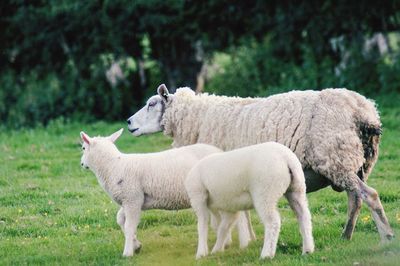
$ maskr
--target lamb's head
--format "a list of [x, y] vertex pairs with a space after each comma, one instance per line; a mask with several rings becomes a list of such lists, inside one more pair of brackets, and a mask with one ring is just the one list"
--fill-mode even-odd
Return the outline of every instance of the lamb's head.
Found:
[[117, 153], [119, 152], [117, 148], [114, 143], [121, 135], [123, 131], [123, 127], [121, 129], [107, 137], [92, 137], [88, 136], [85, 132], [81, 131], [80, 134], [82, 141], [82, 149], [83, 153], [81, 159], [81, 167], [88, 169], [92, 169], [93, 165], [97, 160], [98, 157], [102, 157], [104, 154], [104, 152], [109, 153]]
[[148, 99], [145, 106], [143, 107], [133, 115], [127, 119], [128, 126], [128, 130], [135, 136], [139, 136], [145, 134], [149, 134], [157, 132], [164, 130], [163, 129], [161, 122], [165, 111], [166, 105], [173, 100], [173, 95], [169, 94], [168, 90], [164, 84], [162, 84], [158, 87], [157, 92], [158, 94], [153, 96]]

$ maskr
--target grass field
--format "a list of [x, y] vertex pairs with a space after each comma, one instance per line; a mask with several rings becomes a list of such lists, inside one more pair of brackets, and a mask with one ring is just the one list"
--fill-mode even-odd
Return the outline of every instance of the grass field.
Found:
[[[280, 211], [282, 218], [282, 227], [276, 257], [271, 261], [264, 262], [259, 260], [263, 229], [253, 211], [253, 222], [258, 239], [245, 250], [239, 250], [236, 234], [232, 246], [224, 253], [210, 256], [199, 261], [194, 260], [197, 242], [196, 219], [191, 210], [177, 211], [148, 211], [143, 213], [137, 234], [143, 245], [140, 255], [127, 259], [122, 257], [124, 238], [115, 220], [118, 206], [112, 202], [98, 184], [96, 178], [90, 171], [81, 169], [80, 160], [79, 131], [84, 130], [90, 135], [109, 134], [124, 126], [123, 122], [119, 124], [96, 123], [84, 126], [77, 123], [64, 124], [60, 119], [47, 127], [18, 131], [4, 131], [0, 133], [0, 265], [53, 264], [69, 265], [86, 264], [117, 265], [255, 265], [265, 263], [275, 265], [317, 265], [324, 264], [347, 265], [399, 265], [400, 251], [399, 235], [400, 231], [400, 108], [382, 101], [381, 111], [384, 128], [380, 158], [368, 182], [379, 191], [386, 213], [398, 237], [389, 244], [380, 244], [378, 233], [367, 208], [363, 206], [352, 241], [346, 241], [339, 238], [346, 218], [347, 200], [345, 193], [338, 193], [328, 188], [308, 195], [313, 218], [316, 252], [309, 256], [301, 256], [301, 240], [295, 218], [285, 200], [280, 201]], [[169, 147], [171, 140], [160, 134], [138, 138], [134, 138], [125, 132], [117, 144], [123, 152], [146, 152], [162, 150]], [[215, 236], [211, 233], [208, 246], [212, 246]]]

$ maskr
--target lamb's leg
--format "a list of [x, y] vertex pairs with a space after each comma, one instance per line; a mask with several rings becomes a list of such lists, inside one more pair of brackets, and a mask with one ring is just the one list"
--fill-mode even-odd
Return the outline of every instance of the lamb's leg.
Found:
[[217, 233], [218, 229], [218, 227], [221, 221], [221, 217], [219, 212], [217, 211], [211, 211], [211, 217], [210, 222], [211, 226], [215, 233]]
[[204, 202], [192, 202], [192, 206], [197, 216], [198, 222], [197, 226], [198, 232], [198, 247], [196, 255], [196, 259], [198, 259], [207, 255], [208, 255], [208, 227], [209, 215], [209, 211], [207, 207], [206, 202], [202, 201]]
[[[198, 241], [198, 246], [196, 255], [196, 259], [198, 259], [207, 255], [208, 255], [208, 243], [207, 245], [208, 237], [208, 226], [210, 210], [207, 208], [208, 194], [205, 188], [199, 183], [196, 187], [196, 190], [192, 191], [193, 190], [188, 189], [188, 193], [190, 198], [191, 205], [197, 217]], [[216, 216], [215, 219], [216, 219], [220, 216]]]
[[362, 203], [362, 200], [360, 194], [356, 191], [347, 191], [348, 199], [348, 213], [347, 211], [348, 218], [347, 222], [342, 234], [342, 237], [349, 240], [353, 237], [352, 236], [356, 223], [357, 219], [359, 215]]
[[273, 201], [266, 202], [266, 200], [262, 200], [259, 198], [260, 200], [254, 202], [254, 206], [264, 226], [264, 243], [263, 248], [261, 254], [261, 259], [268, 258], [273, 258], [275, 255], [280, 229], [281, 222], [279, 213], [276, 209], [277, 200]]
[[286, 192], [285, 196], [288, 200], [290, 206], [295, 213], [299, 224], [300, 230], [303, 240], [303, 254], [311, 253], [314, 252], [314, 242], [312, 234], [312, 229], [311, 214], [308, 207], [308, 204], [305, 192], [296, 191]]
[[240, 248], [244, 248], [247, 247], [250, 241], [255, 240], [255, 234], [252, 227], [250, 217], [250, 211], [241, 211], [236, 225], [238, 231], [238, 235], [240, 244]]
[[247, 220], [248, 232], [249, 230], [251, 240], [256, 240], [256, 236], [252, 226], [251, 219], [250, 210], [246, 210], [248, 211], [245, 211], [245, 215]]
[[394, 238], [394, 233], [390, 226], [383, 207], [379, 198], [378, 192], [374, 189], [358, 179], [358, 183], [361, 196], [362, 200], [367, 203], [368, 206], [372, 213], [373, 218], [375, 222], [382, 241], [390, 240]]
[[125, 220], [126, 220], [123, 208], [121, 207], [118, 212], [116, 218], [117, 222], [121, 228], [122, 232], [124, 232]]
[[137, 227], [139, 223], [140, 220], [141, 204], [129, 204], [131, 205], [127, 205], [123, 206], [123, 207], [125, 214], [125, 222], [124, 226], [125, 240], [125, 244], [123, 254], [123, 256], [132, 256], [134, 251], [137, 252], [139, 251], [141, 247], [141, 243], [137, 240], [136, 235]]
[[212, 253], [217, 253], [215, 252], [223, 251], [225, 246], [226, 241], [229, 236], [232, 227], [239, 215], [239, 212], [233, 213], [220, 211], [221, 217], [221, 221], [218, 228], [217, 239], [217, 240], [213, 248]]
[[[211, 223], [210, 221], [211, 226], [216, 234], [218, 233], [218, 227], [221, 221], [221, 216], [219, 211], [211, 211]], [[226, 243], [225, 241], [224, 246], [226, 248], [230, 246], [232, 242], [232, 230], [230, 230], [226, 239]]]

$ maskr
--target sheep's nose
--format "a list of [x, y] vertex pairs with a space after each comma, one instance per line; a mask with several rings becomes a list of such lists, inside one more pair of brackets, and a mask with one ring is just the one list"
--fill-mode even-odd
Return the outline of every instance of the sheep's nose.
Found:
[[83, 163], [81, 163], [81, 166], [83, 166]]
[[132, 124], [131, 123], [130, 119], [127, 119], [127, 120], [128, 125]]

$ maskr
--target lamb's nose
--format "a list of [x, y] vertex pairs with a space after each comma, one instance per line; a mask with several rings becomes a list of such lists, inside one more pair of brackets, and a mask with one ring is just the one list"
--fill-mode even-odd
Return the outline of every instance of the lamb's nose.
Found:
[[128, 125], [132, 124], [131, 123], [130, 119], [127, 119], [127, 120]]

